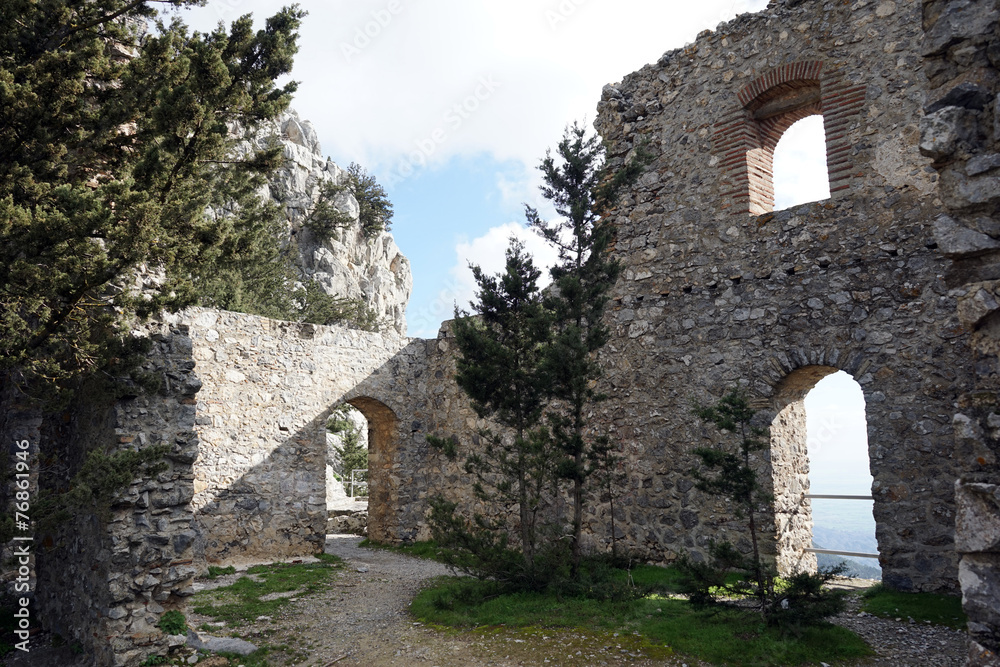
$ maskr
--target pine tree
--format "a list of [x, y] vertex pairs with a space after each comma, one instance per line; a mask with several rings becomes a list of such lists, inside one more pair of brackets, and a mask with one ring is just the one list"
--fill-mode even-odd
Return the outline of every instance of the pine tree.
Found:
[[745, 519], [750, 539], [750, 553], [746, 555], [728, 541], [711, 541], [708, 559], [698, 560], [683, 554], [677, 565], [684, 578], [683, 588], [694, 606], [725, 605], [744, 610], [753, 609], [768, 624], [799, 632], [802, 627], [816, 624], [844, 609], [843, 591], [830, 590], [825, 585], [845, 572], [844, 564], [815, 573], [797, 572], [780, 583], [774, 564], [764, 561], [759, 543], [760, 529], [757, 518], [762, 507], [772, 504], [774, 499], [761, 482], [752, 456], [769, 449], [768, 430], [757, 423], [757, 416], [744, 389], [733, 388], [713, 406], [695, 406], [693, 412], [703, 422], [714, 425], [721, 434], [737, 441], [735, 448], [722, 443], [714, 447], [697, 447], [692, 452], [700, 459], [701, 467], [690, 471], [696, 487], [704, 493], [729, 499], [736, 518]]
[[368, 470], [368, 450], [361, 442], [361, 433], [348, 415], [356, 409], [348, 404], [344, 404], [334, 409], [327, 423], [327, 431], [339, 437], [339, 443], [333, 446], [336, 459], [334, 470], [340, 477], [346, 488], [353, 470]]
[[597, 470], [609, 468], [617, 463], [613, 445], [607, 438], [587, 431], [586, 406], [604, 398], [592, 388], [601, 372], [595, 354], [608, 340], [608, 330], [602, 321], [610, 290], [619, 275], [620, 263], [608, 254], [615, 233], [611, 222], [601, 217], [614, 202], [620, 189], [634, 182], [647, 158], [642, 154], [626, 167], [613, 173], [605, 168], [603, 147], [596, 136], [588, 136], [585, 128], [575, 123], [567, 128], [554, 156], [548, 151], [539, 168], [543, 176], [542, 195], [553, 204], [560, 218], [553, 222], [543, 220], [536, 209], [526, 205], [527, 222], [559, 251], [559, 263], [550, 270], [555, 289], [545, 304], [555, 315], [555, 336], [547, 351], [545, 366], [553, 397], [561, 403], [561, 409], [549, 412], [553, 435], [563, 455], [559, 470], [560, 476], [569, 483], [573, 512], [571, 523], [572, 564], [575, 573], [580, 564], [582, 523], [587, 480]]
[[[537, 430], [545, 406], [547, 382], [540, 369], [551, 323], [548, 313], [544, 310], [537, 283], [540, 273], [520, 242], [512, 238], [506, 253], [505, 273], [489, 277], [477, 266], [471, 267], [479, 289], [473, 315], [456, 310], [454, 333], [460, 355], [457, 361], [456, 382], [472, 400], [472, 406], [480, 417], [489, 418], [511, 429], [511, 438], [488, 430], [481, 433], [482, 449], [466, 458], [466, 470], [477, 476], [476, 491], [480, 497], [516, 507], [521, 545], [528, 580], [533, 578], [538, 537], [538, 515], [551, 479], [551, 458], [546, 435]], [[488, 525], [480, 516], [480, 525]]]
[[[252, 239], [255, 231], [268, 223], [254, 192], [281, 158], [277, 146], [241, 158], [233, 157], [231, 128], [253, 125], [286, 109], [295, 83], [278, 87], [274, 80], [290, 71], [302, 12], [295, 6], [281, 10], [256, 32], [249, 15], [207, 34], [192, 34], [177, 20], [143, 36], [146, 21], [156, 18], [153, 3], [145, 0], [9, 0], [0, 14], [0, 372], [24, 388], [65, 384], [82, 374], [120, 374], [135, 349], [126, 325], [164, 309], [176, 309], [197, 301], [206, 266], [225, 258], [235, 262], [234, 245]], [[228, 213], [210, 219], [205, 211], [224, 204]], [[199, 4], [196, 0], [169, 0], [168, 6]]]

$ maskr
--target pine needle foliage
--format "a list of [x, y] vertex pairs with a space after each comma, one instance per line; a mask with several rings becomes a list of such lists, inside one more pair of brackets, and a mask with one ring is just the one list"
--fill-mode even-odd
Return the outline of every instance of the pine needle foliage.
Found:
[[[530, 582], [530, 588], [557, 586], [562, 590], [583, 590], [578, 584], [589, 575], [581, 570], [583, 506], [598, 493], [613, 504], [615, 486], [620, 480], [620, 459], [615, 442], [593, 429], [586, 417], [590, 406], [604, 398], [593, 389], [601, 371], [595, 355], [609, 337], [602, 320], [611, 289], [620, 272], [620, 264], [609, 255], [615, 228], [606, 216], [622, 189], [632, 184], [649, 158], [644, 152], [622, 169], [612, 170], [605, 165], [603, 145], [577, 123], [567, 128], [554, 156], [549, 151], [540, 166], [544, 181], [542, 192], [560, 216], [555, 222], [544, 221], [536, 209], [526, 206], [528, 224], [559, 251], [559, 264], [552, 268], [553, 289], [543, 297], [536, 286], [540, 273], [515, 239], [507, 251], [506, 272], [493, 278], [472, 267], [479, 289], [474, 316], [456, 310], [455, 337], [460, 353], [456, 380], [470, 398], [478, 414], [510, 429], [507, 433], [482, 432], [474, 441], [475, 449], [466, 459], [466, 471], [474, 475], [476, 495], [490, 507], [515, 508], [516, 524], [505, 523], [502, 511], [496, 516], [453, 517], [456, 506], [439, 499], [433, 515], [439, 528], [434, 540], [470, 555], [463, 565], [471, 571], [489, 572], [493, 579]], [[521, 550], [521, 571], [505, 578], [498, 575], [493, 565], [509, 566], [511, 549]], [[451, 439], [430, 436], [427, 440], [455, 458], [460, 444]], [[563, 491], [568, 483], [570, 515], [567, 519]]]
[[357, 163], [352, 162], [349, 166], [343, 183], [326, 182], [322, 185], [317, 203], [306, 219], [304, 225], [320, 238], [330, 237], [339, 230], [349, 228], [355, 220], [342, 210], [345, 195], [350, 194], [357, 202], [359, 208], [358, 221], [364, 236], [369, 239], [373, 238], [381, 232], [390, 230], [393, 208], [384, 189], [373, 176]]
[[[126, 327], [163, 309], [174, 310], [197, 302], [208, 265], [240, 263], [239, 244], [251, 242], [270, 222], [254, 192], [282, 159], [277, 145], [234, 159], [232, 129], [269, 119], [286, 108], [296, 83], [278, 86], [274, 80], [290, 72], [302, 13], [295, 5], [281, 10], [256, 31], [249, 15], [207, 33], [191, 33], [177, 18], [168, 24], [158, 20], [154, 3], [144, 0], [9, 0], [0, 16], [0, 372], [22, 386], [48, 394], [83, 374], [106, 372], [122, 359], [108, 341], [124, 340]], [[203, 3], [192, 0], [171, 0], [157, 4], [178, 7]], [[227, 213], [214, 218], [205, 215], [211, 207]]]
[[590, 477], [601, 470], [599, 485], [613, 494], [614, 470], [620, 460], [614, 443], [588, 425], [587, 409], [606, 398], [593, 389], [602, 372], [595, 355], [608, 341], [609, 331], [603, 320], [610, 292], [621, 271], [620, 263], [609, 254], [616, 230], [607, 214], [623, 190], [633, 184], [650, 158], [644, 151], [637, 152], [636, 158], [620, 169], [610, 170], [605, 163], [605, 150], [596, 135], [589, 135], [584, 127], [576, 123], [567, 127], [554, 155], [548, 151], [539, 168], [543, 177], [542, 195], [552, 203], [559, 217], [553, 221], [544, 220], [535, 208], [525, 205], [527, 223], [558, 251], [559, 263], [550, 270], [554, 288], [545, 303], [554, 316], [553, 339], [547, 350], [544, 365], [552, 397], [559, 406], [550, 405], [547, 417], [555, 441], [562, 454], [558, 474], [569, 486], [572, 508], [570, 527], [572, 561], [574, 572], [580, 564], [583, 515]]
[[762, 508], [773, 503], [773, 497], [762, 484], [751, 457], [769, 448], [768, 430], [756, 423], [756, 414], [744, 389], [732, 388], [715, 405], [694, 407], [693, 412], [701, 421], [713, 425], [723, 436], [736, 441], [736, 447], [724, 443], [714, 447], [700, 447], [692, 450], [702, 466], [689, 471], [696, 488], [710, 495], [727, 498], [737, 518], [745, 520], [751, 545], [750, 553], [746, 554], [727, 541], [711, 541], [707, 560], [697, 560], [684, 554], [677, 563], [685, 578], [684, 589], [691, 603], [698, 607], [721, 605], [753, 610], [767, 623], [795, 632], [840, 612], [844, 607], [843, 595], [824, 586], [842, 573], [844, 568], [821, 569], [818, 573], [798, 572], [786, 580], [779, 579], [775, 566], [762, 557], [759, 541], [760, 533], [758, 518]]
[[356, 409], [348, 404], [342, 404], [334, 409], [327, 421], [326, 428], [329, 433], [336, 435], [339, 439], [339, 443], [332, 446], [336, 457], [333, 467], [335, 473], [344, 481], [349, 480], [353, 470], [368, 470], [368, 449], [362, 445], [360, 432], [348, 415]]
[[[545, 347], [550, 335], [551, 315], [544, 309], [537, 282], [540, 274], [520, 241], [512, 238], [506, 253], [505, 273], [489, 277], [477, 266], [471, 267], [479, 288], [474, 305], [476, 315], [457, 309], [453, 327], [457, 345], [462, 353], [457, 362], [456, 382], [471, 399], [473, 408], [480, 417], [489, 418], [511, 430], [509, 434], [483, 429], [475, 440], [480, 444], [465, 460], [465, 470], [475, 477], [474, 489], [478, 498], [512, 509], [517, 519], [525, 578], [534, 579], [539, 535], [538, 515], [553, 480], [553, 459], [548, 436], [539, 426], [545, 405], [547, 380], [541, 370]], [[466, 549], [477, 545], [483, 552], [483, 561], [499, 558], [502, 563], [509, 562], [507, 542], [491, 534], [503, 526], [478, 515], [465, 527], [475, 533], [457, 538], [446, 533], [460, 525], [445, 517], [448, 505], [438, 503], [435, 516], [440, 530], [435, 539], [443, 545]], [[458, 453], [451, 441], [431, 440], [453, 457]]]

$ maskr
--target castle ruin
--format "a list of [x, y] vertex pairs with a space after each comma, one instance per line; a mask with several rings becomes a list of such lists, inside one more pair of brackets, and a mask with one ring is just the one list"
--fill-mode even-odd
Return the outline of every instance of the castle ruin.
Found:
[[[784, 572], [811, 565], [804, 395], [824, 376], [842, 369], [864, 390], [879, 556], [886, 584], [907, 591], [963, 592], [970, 617], [970, 664], [994, 665], [1000, 648], [1000, 518], [998, 353], [1000, 154], [1000, 11], [995, 0], [776, 0], [762, 13], [741, 16], [602, 90], [595, 124], [615, 164], [643, 146], [654, 161], [612, 214], [618, 231], [614, 252], [624, 265], [608, 316], [612, 339], [601, 352], [603, 402], [593, 418], [622, 445], [628, 476], [615, 518], [623, 545], [662, 563], [736, 530], [722, 504], [696, 491], [688, 477], [693, 449], [709, 437], [690, 415], [691, 400], [711, 401], [742, 379], [772, 420], [769, 464], [775, 500], [770, 551]], [[8, 440], [26, 439], [79, 461], [81, 446], [170, 444], [169, 470], [133, 486], [108, 521], [83, 517], [38, 553], [38, 608], [60, 633], [90, 645], [105, 665], [134, 665], [163, 640], [155, 622], [164, 610], [183, 606], [196, 572], [207, 564], [313, 553], [325, 534], [325, 422], [331, 408], [346, 400], [364, 413], [370, 425], [370, 537], [392, 543], [427, 538], [427, 499], [436, 493], [471, 504], [466, 474], [426, 443], [426, 435], [456, 436], [472, 444], [480, 423], [453, 379], [455, 347], [446, 322], [436, 340], [278, 322], [250, 315], [195, 309], [167, 319], [152, 334], [156, 346], [147, 367], [166, 379], [161, 394], [129, 397], [108, 406], [80, 406], [65, 415], [39, 416], [7, 400], [2, 428]], [[823, 116], [831, 198], [774, 212], [773, 150], [784, 131], [802, 117]], [[602, 550], [609, 540], [607, 507], [586, 517], [590, 547]]]

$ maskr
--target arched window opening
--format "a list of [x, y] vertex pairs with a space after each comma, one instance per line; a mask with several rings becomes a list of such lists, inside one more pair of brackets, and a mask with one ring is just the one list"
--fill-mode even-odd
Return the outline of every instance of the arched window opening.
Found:
[[[881, 578], [873, 513], [872, 478], [868, 456], [867, 433], [863, 392], [851, 376], [833, 367], [815, 365], [798, 368], [782, 381], [775, 396], [776, 415], [771, 424], [771, 456], [777, 549], [776, 562], [780, 573], [785, 576], [846, 560], [855, 577]], [[828, 551], [850, 552], [833, 554]]]
[[367, 507], [368, 491], [367, 475], [368, 461], [369, 425], [363, 413], [348, 402], [334, 407], [326, 424], [326, 497], [328, 510], [337, 511], [354, 511]]
[[[813, 548], [859, 553], [878, 554], [873, 513], [874, 500], [819, 498], [814, 496], [871, 496], [873, 479], [870, 471], [864, 397], [860, 385], [849, 375], [841, 371], [821, 379], [804, 399], [807, 418], [809, 471], [809, 488], [812, 516]], [[878, 559], [817, 553], [818, 566], [829, 566], [844, 562], [849, 569], [847, 575], [867, 579], [882, 579]]]
[[830, 198], [830, 191], [823, 117], [819, 115], [811, 115], [794, 123], [783, 133], [774, 150], [773, 161], [774, 209], [779, 210], [814, 201]]

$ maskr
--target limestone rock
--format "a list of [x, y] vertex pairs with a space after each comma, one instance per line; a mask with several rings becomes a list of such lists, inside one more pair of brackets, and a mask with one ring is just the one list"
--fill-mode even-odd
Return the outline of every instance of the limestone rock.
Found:
[[304, 278], [315, 279], [327, 293], [337, 297], [360, 300], [373, 310], [382, 324], [404, 335], [406, 330], [405, 311], [412, 288], [412, 277], [409, 262], [396, 245], [390, 232], [381, 232], [371, 238], [366, 238], [358, 221], [359, 207], [353, 196], [344, 192], [336, 202], [337, 208], [354, 220], [350, 226], [337, 232], [333, 238], [319, 238], [303, 225], [326, 183], [343, 184], [348, 172], [323, 156], [316, 131], [308, 120], [302, 120], [294, 110], [289, 110], [278, 117], [261, 125], [242, 142], [237, 152], [247, 153], [256, 146], [263, 146], [275, 136], [281, 142], [285, 161], [260, 196], [280, 204], [285, 213], [290, 238], [297, 246], [297, 264]]
[[[1000, 553], [1000, 485], [995, 484], [959, 481], [956, 485], [956, 503], [957, 507], [956, 530], [956, 550], [963, 553], [994, 552]], [[999, 595], [993, 599], [1000, 599]]]
[[921, 153], [936, 160], [944, 160], [956, 152], [962, 144], [970, 141], [974, 135], [974, 119], [967, 109], [956, 106], [946, 106], [924, 117], [919, 124], [921, 133], [919, 147]]
[[970, 0], [955, 0], [947, 3], [942, 3], [941, 13], [926, 32], [923, 48], [925, 56], [932, 56], [943, 52], [950, 47], [970, 37], [987, 33], [998, 19], [998, 12], [993, 3]]
[[945, 256], [953, 258], [977, 256], [1000, 249], [1000, 242], [981, 232], [970, 229], [961, 225], [949, 216], [942, 214], [935, 219], [933, 226], [934, 237], [939, 249]]
[[251, 643], [241, 639], [235, 638], [221, 638], [198, 632], [190, 629], [187, 636], [187, 645], [197, 650], [205, 650], [215, 652], [223, 652], [236, 653], [240, 655], [248, 655], [256, 651], [258, 647]]

